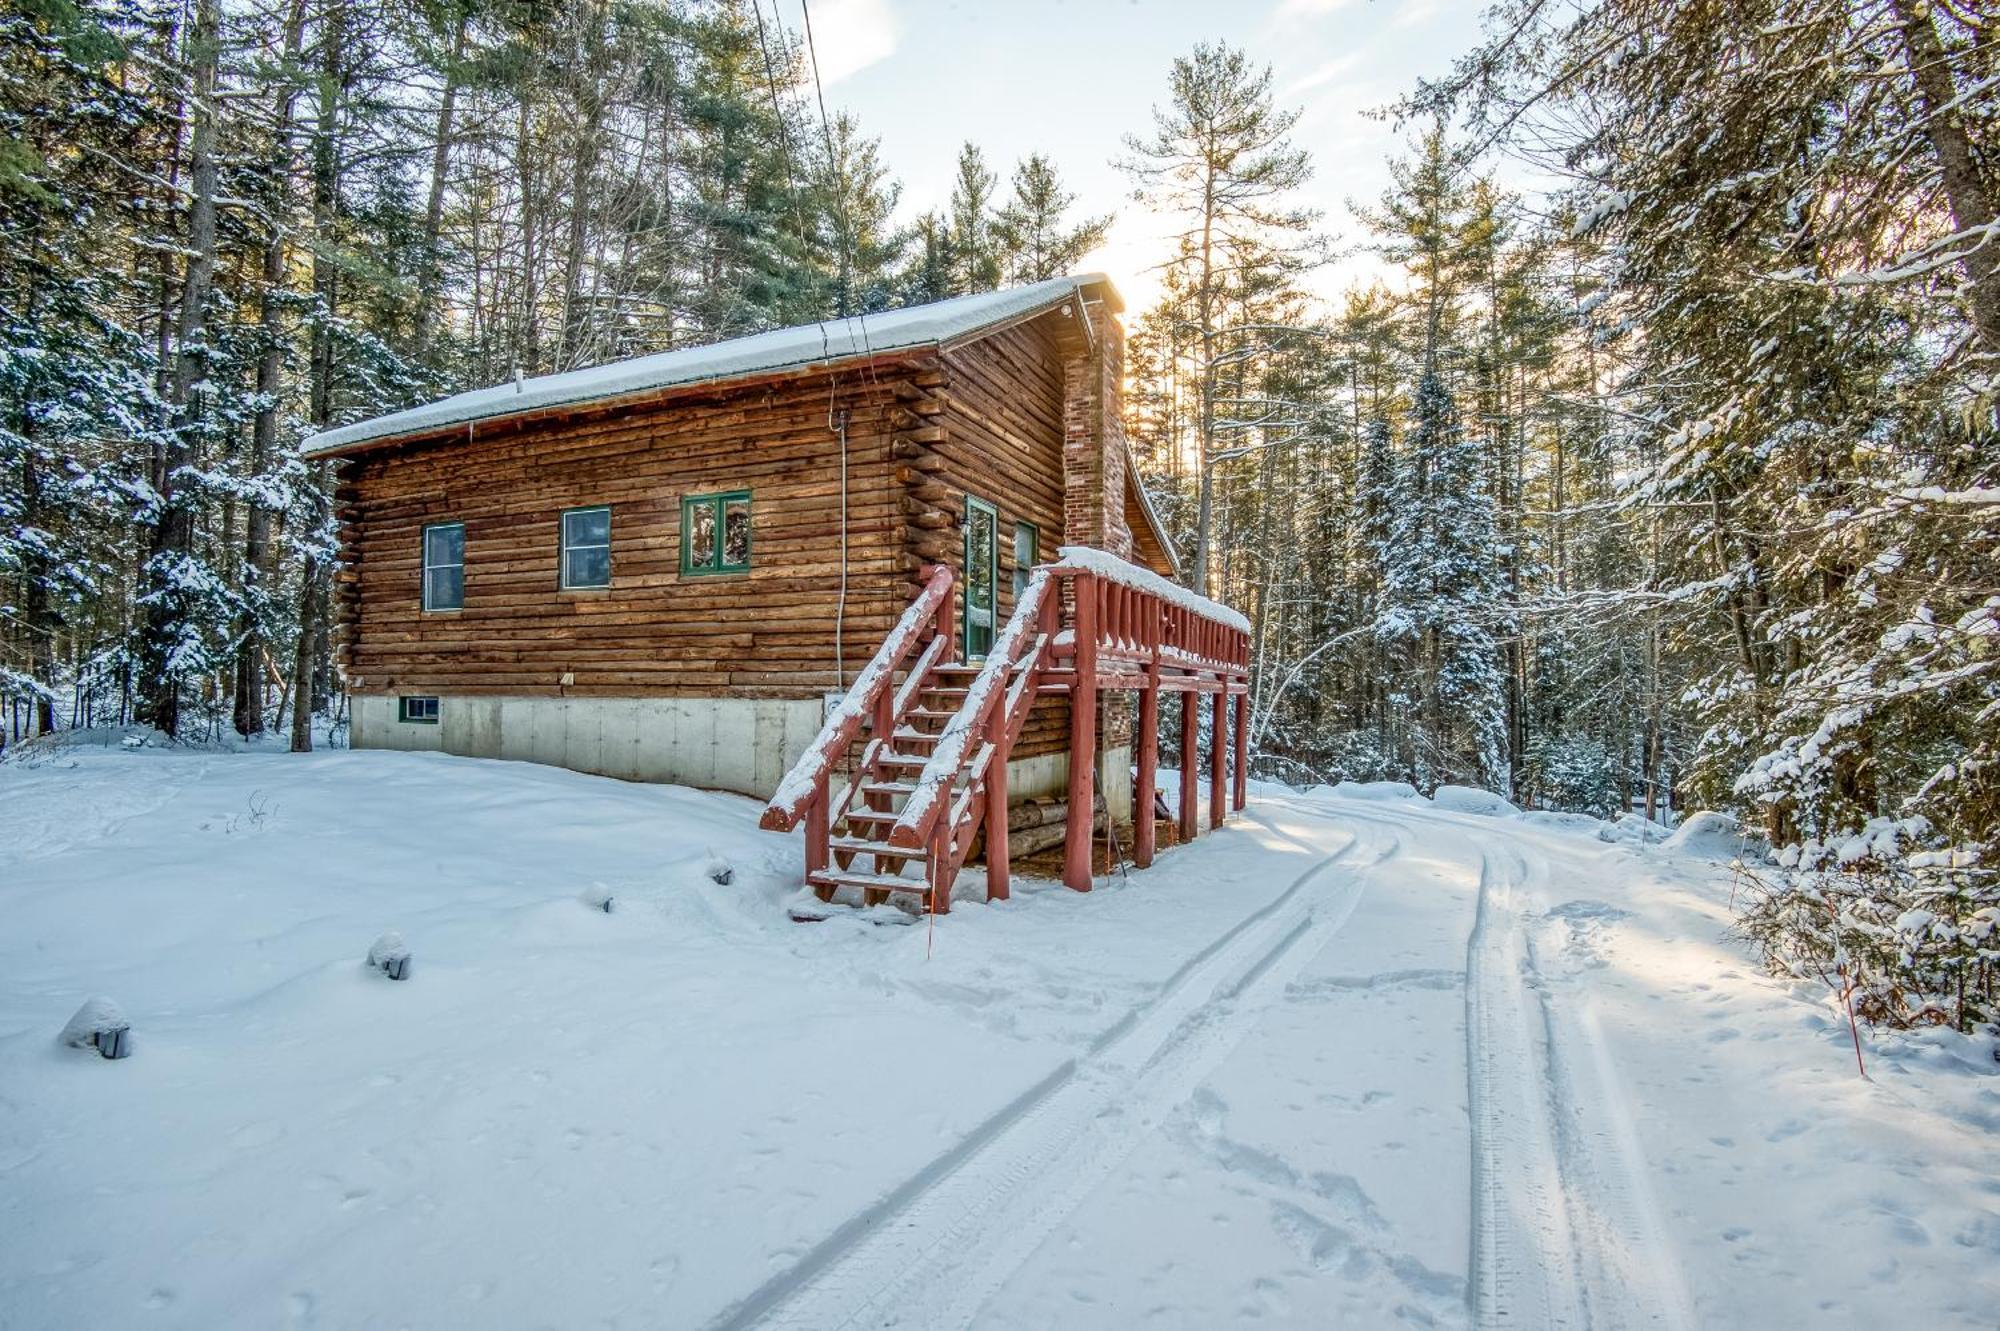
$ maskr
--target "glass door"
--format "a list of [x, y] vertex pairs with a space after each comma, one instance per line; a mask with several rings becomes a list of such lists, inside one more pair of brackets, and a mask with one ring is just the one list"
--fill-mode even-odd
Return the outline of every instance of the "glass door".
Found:
[[963, 653], [967, 662], [983, 660], [991, 649], [996, 630], [998, 554], [998, 524], [996, 511], [990, 503], [968, 495], [964, 530]]

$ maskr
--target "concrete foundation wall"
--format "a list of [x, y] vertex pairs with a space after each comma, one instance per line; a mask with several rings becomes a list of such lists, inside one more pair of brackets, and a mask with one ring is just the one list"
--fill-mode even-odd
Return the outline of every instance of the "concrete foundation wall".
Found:
[[613, 698], [441, 697], [438, 724], [399, 722], [396, 696], [363, 695], [352, 698], [351, 737], [355, 748], [442, 751], [458, 755], [538, 762], [623, 779], [669, 783], [767, 796], [817, 733], [823, 716], [821, 700], [760, 700], [717, 698]]
[[[757, 700], [718, 698], [540, 698], [441, 696], [437, 724], [400, 722], [395, 696], [357, 695], [351, 699], [351, 742], [355, 748], [438, 751], [464, 756], [538, 762], [623, 779], [669, 783], [768, 797], [820, 729], [824, 707], [820, 700]], [[1014, 800], [1067, 793], [1068, 755], [1052, 754], [1009, 763], [1009, 793]], [[1131, 754], [1129, 746], [1100, 750], [1097, 783], [1117, 821], [1130, 821], [1132, 793]]]

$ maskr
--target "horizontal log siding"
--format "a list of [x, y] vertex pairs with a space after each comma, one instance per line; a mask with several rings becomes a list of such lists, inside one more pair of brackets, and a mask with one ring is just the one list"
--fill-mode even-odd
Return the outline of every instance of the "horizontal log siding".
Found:
[[[1000, 527], [999, 622], [1013, 611], [1013, 529], [1016, 521], [1032, 521], [1039, 530], [1042, 561], [1053, 561], [1064, 532], [1063, 459], [1063, 353], [1056, 339], [1055, 313], [952, 350], [944, 356], [949, 388], [946, 439], [938, 446], [945, 463], [941, 476], [954, 493], [950, 505], [962, 524], [965, 493], [995, 505]], [[1050, 696], [1039, 700], [1012, 754], [1018, 759], [1068, 751], [1068, 700]], [[963, 574], [962, 526], [954, 534], [953, 567]]]
[[[338, 496], [344, 543], [340, 594], [343, 662], [362, 693], [447, 692], [459, 694], [807, 697], [832, 686], [840, 570], [839, 444], [828, 426], [830, 395], [849, 410], [849, 562], [843, 644], [849, 679], [879, 644], [906, 603], [905, 499], [891, 480], [890, 418], [903, 369], [817, 377], [675, 400], [658, 406], [549, 421], [488, 440], [439, 442], [374, 451], [344, 464]], [[743, 488], [752, 491], [752, 566], [745, 574], [680, 576], [681, 497]], [[612, 586], [601, 590], [559, 590], [559, 515], [568, 508], [602, 504], [612, 507]], [[466, 524], [464, 610], [425, 614], [420, 607], [421, 528], [448, 520]]]

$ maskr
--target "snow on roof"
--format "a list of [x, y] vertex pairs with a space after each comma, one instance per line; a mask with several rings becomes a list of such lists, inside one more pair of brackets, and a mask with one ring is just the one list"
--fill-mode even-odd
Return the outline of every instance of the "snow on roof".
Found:
[[305, 440], [306, 456], [335, 455], [357, 444], [535, 411], [585, 404], [658, 389], [740, 378], [856, 358], [944, 345], [1049, 310], [1095, 286], [1103, 289], [1117, 307], [1117, 295], [1102, 273], [1068, 277], [843, 320], [831, 320], [460, 393], [426, 405], [321, 432]]

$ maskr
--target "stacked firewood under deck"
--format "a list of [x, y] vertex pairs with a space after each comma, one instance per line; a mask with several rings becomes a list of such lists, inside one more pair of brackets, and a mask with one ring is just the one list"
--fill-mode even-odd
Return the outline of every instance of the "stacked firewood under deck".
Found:
[[[1069, 779], [1063, 819], [1063, 881], [1079, 892], [1091, 887], [1099, 693], [1128, 690], [1138, 695], [1132, 858], [1141, 869], [1152, 863], [1158, 840], [1155, 810], [1159, 708], [1163, 694], [1180, 696], [1182, 745], [1177, 840], [1191, 840], [1199, 831], [1200, 782], [1195, 744], [1202, 696], [1209, 698], [1213, 738], [1207, 783], [1210, 826], [1220, 826], [1231, 806], [1241, 809], [1246, 793], [1248, 634], [1240, 616], [1099, 550], [1066, 550], [1060, 562], [1037, 568], [984, 662], [953, 661], [954, 577], [948, 566], [932, 568], [921, 591], [767, 806], [761, 825], [779, 831], [805, 824], [806, 883], [822, 903], [851, 888], [866, 906], [906, 893], [933, 914], [948, 910], [953, 882], [977, 843], [984, 841], [988, 899], [1007, 898], [1014, 837], [1007, 788], [1007, 761], [1039, 696], [1069, 697]], [[844, 758], [852, 758], [853, 775], [836, 797], [831, 778]]]

